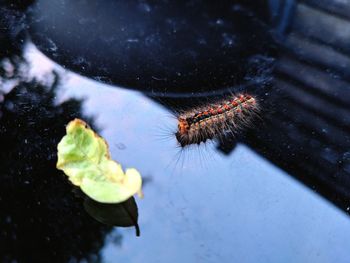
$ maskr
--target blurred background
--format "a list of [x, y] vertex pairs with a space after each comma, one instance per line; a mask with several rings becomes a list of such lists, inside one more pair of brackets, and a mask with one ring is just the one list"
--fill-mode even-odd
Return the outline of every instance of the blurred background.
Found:
[[[350, 239], [350, 179], [349, 125], [350, 91], [348, 86], [350, 59], [350, 0], [329, 0], [211, 1], [95, 1], [89, 0], [69, 1], [0, 1], [0, 262], [306, 262], [349, 262], [348, 247]], [[64, 175], [55, 168], [57, 144], [65, 132], [65, 125], [75, 117], [84, 119], [109, 142], [112, 157], [126, 167], [136, 167], [144, 178], [144, 199], [131, 199], [121, 205], [105, 206], [92, 202], [69, 183]], [[175, 111], [186, 109], [242, 91], [254, 94], [261, 105], [260, 118], [249, 128], [232, 137], [180, 151], [173, 134], [176, 130]]]

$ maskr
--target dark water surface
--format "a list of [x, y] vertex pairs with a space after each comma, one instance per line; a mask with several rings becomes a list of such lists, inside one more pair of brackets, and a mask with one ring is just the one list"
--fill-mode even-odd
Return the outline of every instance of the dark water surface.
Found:
[[[28, 14], [8, 1], [5, 8], [0, 10], [0, 26], [7, 30], [0, 32], [0, 205], [0, 262], [185, 262], [267, 262], [349, 262], [350, 226], [350, 133], [350, 92], [349, 88], [350, 64], [350, 18], [346, 1], [312, 1], [269, 1], [270, 15], [263, 24], [248, 10], [236, 5], [226, 11], [226, 1], [218, 10], [213, 2], [189, 1], [203, 8], [199, 14], [194, 8], [183, 14], [177, 5], [159, 4], [166, 10], [170, 5], [170, 15], [157, 8], [153, 17], [150, 5], [143, 1], [133, 1], [140, 21], [124, 14], [129, 8], [127, 2], [107, 1], [102, 6], [109, 16], [99, 13], [84, 20], [84, 12], [95, 12], [95, 6], [79, 0], [73, 10], [66, 1], [38, 1]], [[81, 118], [90, 124], [109, 144], [112, 157], [125, 168], [133, 167], [139, 170], [144, 180], [144, 199], [136, 197], [120, 205], [97, 205], [69, 183], [66, 176], [55, 168], [57, 144], [65, 132], [65, 125], [74, 118]], [[181, 152], [174, 136], [177, 124], [170, 106], [181, 108], [208, 100], [207, 95], [222, 97], [222, 90], [232, 86], [256, 94], [262, 106], [261, 120], [234, 139], [191, 147]], [[109, 6], [125, 4], [127, 8], [117, 17]], [[256, 11], [263, 5], [253, 1], [251, 7]], [[205, 31], [208, 37], [210, 48], [201, 36]], [[193, 28], [198, 15], [203, 24]], [[21, 59], [23, 46], [28, 65]], [[124, 89], [119, 86], [142, 90], [146, 93]], [[186, 16], [186, 20], [166, 19], [176, 17]], [[151, 52], [144, 45], [155, 44]], [[226, 32], [236, 32], [236, 38], [231, 37]], [[152, 94], [163, 96], [150, 98]], [[167, 34], [160, 37], [161, 30]], [[74, 11], [85, 11], [78, 15]]]
[[[83, 99], [83, 114], [94, 118], [94, 125], [100, 128], [100, 134], [108, 141], [113, 158], [118, 161], [125, 167], [135, 167], [140, 171], [146, 182], [144, 188], [145, 199], [136, 199], [139, 211], [139, 224], [142, 236], [136, 237], [134, 228], [117, 228], [109, 230], [105, 235], [106, 241], [100, 251], [103, 262], [295, 262], [331, 262], [336, 258], [338, 263], [349, 261], [348, 246], [350, 239], [350, 222], [348, 217], [336, 207], [245, 146], [240, 144], [231, 155], [225, 156], [216, 151], [213, 145], [192, 148], [183, 153], [182, 159], [175, 165], [175, 160], [178, 152], [175, 137], [164, 140], [158, 138], [170, 127], [176, 127], [176, 121], [171, 117], [171, 113], [140, 93], [116, 88], [101, 84], [68, 72], [64, 81], [58, 92], [57, 101], [61, 102], [73, 98]], [[48, 65], [35, 50], [29, 50], [30, 58], [37, 66], [37, 72], [42, 71]], [[115, 240], [115, 235], [121, 235], [120, 239]]]

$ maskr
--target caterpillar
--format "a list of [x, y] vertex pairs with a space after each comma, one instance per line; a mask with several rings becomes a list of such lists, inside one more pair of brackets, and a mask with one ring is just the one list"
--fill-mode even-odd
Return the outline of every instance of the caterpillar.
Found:
[[178, 124], [178, 128], [175, 134], [177, 140], [180, 146], [183, 147], [193, 144], [198, 144], [221, 136], [227, 133], [237, 133], [242, 127], [247, 126], [251, 123], [253, 117], [258, 112], [259, 108], [256, 98], [248, 94], [240, 94], [236, 95], [232, 95], [228, 98], [224, 100], [187, 111], [182, 113], [177, 116]]

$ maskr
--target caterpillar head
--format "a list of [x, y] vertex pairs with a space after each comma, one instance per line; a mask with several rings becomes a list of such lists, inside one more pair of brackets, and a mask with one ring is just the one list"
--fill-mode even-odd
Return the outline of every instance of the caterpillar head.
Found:
[[182, 147], [188, 144], [189, 138], [189, 134], [188, 134], [190, 126], [188, 122], [185, 118], [179, 117], [178, 120], [178, 130], [175, 135], [177, 140]]

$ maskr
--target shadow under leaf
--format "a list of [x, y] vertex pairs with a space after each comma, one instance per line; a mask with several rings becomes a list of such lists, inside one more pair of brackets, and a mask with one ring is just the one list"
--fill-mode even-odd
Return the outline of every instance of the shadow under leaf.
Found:
[[137, 222], [138, 220], [138, 210], [137, 205], [133, 196], [124, 202], [117, 204], [107, 204], [99, 203], [87, 197], [84, 202], [84, 207], [87, 213], [99, 222], [109, 226], [113, 226], [126, 227], [134, 226], [136, 231], [136, 235], [140, 237], [140, 230]]

